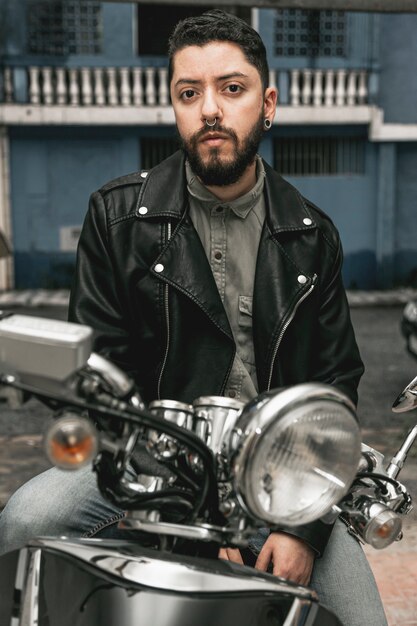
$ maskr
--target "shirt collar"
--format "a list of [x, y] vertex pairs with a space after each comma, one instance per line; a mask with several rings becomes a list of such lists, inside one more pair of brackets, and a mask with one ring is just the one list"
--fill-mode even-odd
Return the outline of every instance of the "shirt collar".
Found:
[[186, 163], [186, 169], [187, 187], [189, 194], [198, 200], [201, 206], [210, 212], [220, 206], [231, 209], [237, 217], [245, 219], [251, 210], [256, 204], [259, 197], [263, 192], [265, 176], [265, 170], [261, 159], [258, 154], [256, 157], [256, 175], [257, 179], [253, 188], [248, 192], [242, 196], [232, 201], [226, 203], [222, 202], [215, 196], [201, 183], [193, 172], [187, 160]]

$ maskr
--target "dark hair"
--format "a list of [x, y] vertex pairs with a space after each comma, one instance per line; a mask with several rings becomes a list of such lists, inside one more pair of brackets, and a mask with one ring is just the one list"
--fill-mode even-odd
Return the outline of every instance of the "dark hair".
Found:
[[176, 53], [187, 46], [203, 46], [214, 41], [225, 41], [237, 44], [242, 50], [248, 62], [256, 68], [260, 75], [263, 89], [266, 89], [269, 83], [269, 71], [265, 47], [258, 33], [242, 19], [218, 9], [214, 9], [206, 12], [199, 16], [187, 18], [178, 22], [169, 39], [168, 45], [169, 67], [169, 82], [171, 82], [173, 73], [173, 60]]

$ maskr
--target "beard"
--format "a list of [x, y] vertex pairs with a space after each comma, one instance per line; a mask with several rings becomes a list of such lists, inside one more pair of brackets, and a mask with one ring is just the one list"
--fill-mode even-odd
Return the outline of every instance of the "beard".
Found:
[[[204, 128], [197, 132], [187, 141], [180, 136], [181, 144], [192, 170], [205, 186], [226, 186], [237, 182], [248, 168], [254, 161], [264, 132], [263, 121], [263, 115], [261, 115], [241, 143], [236, 134], [232, 129], [220, 126], [217, 122], [214, 127]], [[198, 150], [199, 140], [206, 134], [208, 130], [217, 131], [229, 137], [233, 143], [232, 159], [222, 160], [219, 148], [215, 147], [211, 148], [207, 160], [203, 161]]]

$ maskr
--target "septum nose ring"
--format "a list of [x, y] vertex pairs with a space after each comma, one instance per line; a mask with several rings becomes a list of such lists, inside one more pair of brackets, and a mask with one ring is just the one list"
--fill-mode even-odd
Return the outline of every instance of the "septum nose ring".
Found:
[[217, 122], [217, 119], [216, 116], [211, 124], [207, 118], [205, 121], [206, 126], [210, 127], [214, 127], [215, 126]]

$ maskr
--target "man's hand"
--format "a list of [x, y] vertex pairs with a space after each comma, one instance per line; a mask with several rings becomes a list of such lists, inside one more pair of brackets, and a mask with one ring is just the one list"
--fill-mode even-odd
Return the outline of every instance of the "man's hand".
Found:
[[219, 558], [224, 560], [228, 560], [236, 563], [243, 564], [243, 560], [240, 552], [239, 549], [233, 548], [221, 548], [219, 551]]
[[269, 565], [272, 560], [273, 566], [273, 574], [300, 584], [307, 585], [309, 584], [314, 562], [315, 554], [313, 550], [302, 540], [289, 534], [278, 532], [272, 532], [264, 544], [256, 562], [255, 568], [262, 571], [267, 571]]

